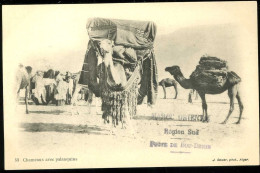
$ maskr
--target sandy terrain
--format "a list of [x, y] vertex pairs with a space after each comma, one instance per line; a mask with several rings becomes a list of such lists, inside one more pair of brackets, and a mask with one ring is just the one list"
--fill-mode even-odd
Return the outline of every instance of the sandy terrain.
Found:
[[[167, 89], [169, 94], [167, 99], [162, 99], [162, 93], [159, 94], [157, 103], [152, 109], [145, 104], [138, 106], [138, 114], [132, 120], [132, 129], [123, 130], [120, 125], [116, 128], [112, 128], [112, 124], [104, 124], [102, 117], [102, 113], [100, 110], [100, 100], [97, 98], [89, 108], [84, 101], [79, 101], [78, 106], [57, 106], [53, 105], [43, 106], [37, 106], [31, 103], [29, 106], [30, 113], [29, 115], [19, 114], [21, 121], [19, 125], [20, 130], [23, 136], [21, 143], [25, 146], [31, 145], [44, 147], [50, 145], [68, 144], [74, 140], [66, 140], [66, 138], [70, 138], [74, 136], [89, 136], [107, 138], [113, 138], [113, 136], [127, 138], [132, 139], [130, 138], [138, 139], [145, 142], [149, 141], [154, 138], [163, 137], [169, 138], [172, 137], [180, 137], [189, 140], [196, 139], [196, 142], [210, 143], [214, 142], [220, 144], [224, 139], [241, 135], [244, 123], [238, 125], [232, 124], [237, 121], [239, 113], [238, 105], [235, 103], [235, 109], [226, 126], [221, 124], [220, 124], [225, 118], [228, 112], [229, 107], [229, 103], [225, 93], [219, 96], [208, 96], [208, 108], [210, 123], [203, 123], [199, 121], [202, 111], [200, 98], [193, 101], [193, 105], [187, 102], [187, 91], [182, 91], [178, 99], [172, 99], [175, 93], [170, 93], [171, 89]], [[164, 131], [165, 128], [172, 129], [184, 130], [185, 134], [166, 135]], [[189, 135], [186, 133], [188, 129], [196, 130], [196, 128], [200, 130], [199, 135]], [[18, 112], [22, 113], [25, 107], [22, 102], [18, 107]], [[88, 141], [86, 141], [87, 146], [92, 144]], [[77, 109], [79, 111], [79, 115], [75, 114]], [[247, 118], [243, 118], [242, 121], [247, 121]], [[36, 136], [38, 140], [33, 140]], [[210, 135], [214, 132], [214, 136]]]
[[[100, 109], [100, 100], [97, 98], [89, 108], [84, 101], [79, 101], [78, 106], [57, 106], [53, 105], [43, 106], [37, 106], [31, 103], [29, 107], [30, 114], [24, 114], [25, 110], [25, 106], [21, 101], [17, 108], [17, 119], [19, 119], [17, 126], [18, 133], [17, 142], [23, 157], [38, 157], [39, 153], [42, 155], [58, 155], [66, 152], [66, 156], [72, 156], [81, 153], [88, 155], [99, 155], [96, 153], [107, 153], [113, 151], [120, 153], [127, 151], [132, 152], [148, 150], [149, 151], [155, 148], [160, 148], [161, 153], [188, 154], [202, 152], [207, 152], [212, 150], [217, 151], [224, 148], [229, 149], [233, 149], [242, 148], [239, 144], [243, 143], [243, 136], [246, 136], [244, 128], [247, 126], [248, 118], [244, 116], [240, 125], [232, 124], [237, 121], [239, 113], [238, 104], [235, 104], [235, 109], [227, 124], [225, 125], [220, 124], [225, 118], [228, 112], [229, 106], [228, 98], [225, 91], [222, 95], [214, 96], [207, 96], [210, 123], [203, 123], [199, 121], [200, 116], [202, 112], [200, 98], [191, 104], [187, 102], [188, 94], [188, 90], [180, 90], [179, 99], [173, 99], [174, 95], [173, 88], [167, 89], [168, 93], [167, 99], [163, 99], [161, 88], [160, 87], [157, 103], [152, 109], [145, 104], [138, 106], [138, 114], [131, 121], [132, 128], [122, 129], [120, 125], [114, 129], [111, 124], [103, 124], [102, 115]], [[191, 148], [181, 147], [182, 143], [188, 144], [192, 144]], [[176, 143], [179, 147], [171, 148], [171, 143]], [[168, 143], [166, 148], [158, 145], [164, 145], [160, 143]], [[77, 108], [80, 115], [73, 114]], [[189, 129], [193, 131], [194, 135], [188, 133]], [[201, 145], [194, 149], [195, 143]], [[174, 130], [180, 131], [174, 136]], [[151, 141], [155, 144], [151, 148]], [[195, 119], [191, 119], [192, 115]]]

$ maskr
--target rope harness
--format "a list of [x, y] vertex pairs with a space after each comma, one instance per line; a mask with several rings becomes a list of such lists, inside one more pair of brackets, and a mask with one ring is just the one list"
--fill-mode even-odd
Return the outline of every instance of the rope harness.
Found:
[[[148, 49], [148, 50], [143, 57], [138, 60], [133, 64], [134, 68], [130, 77], [127, 81], [126, 85], [125, 86], [115, 87], [110, 86], [106, 81], [107, 77], [106, 71], [103, 64], [98, 72], [100, 77], [99, 81], [101, 97], [102, 101], [102, 109], [103, 113], [102, 118], [108, 122], [109, 122], [109, 116], [113, 117], [112, 118], [112, 123], [117, 126], [120, 120], [121, 123], [125, 123], [126, 118], [131, 118], [136, 115], [137, 100], [138, 92], [138, 84], [140, 80], [140, 71], [142, 74], [143, 70], [142, 67], [145, 60], [149, 59], [150, 56], [152, 52], [152, 49]], [[90, 42], [91, 46], [95, 49], [97, 57], [101, 56], [103, 57], [99, 47], [94, 45], [96, 44], [94, 43], [92, 39]], [[131, 116], [129, 117], [126, 116]]]

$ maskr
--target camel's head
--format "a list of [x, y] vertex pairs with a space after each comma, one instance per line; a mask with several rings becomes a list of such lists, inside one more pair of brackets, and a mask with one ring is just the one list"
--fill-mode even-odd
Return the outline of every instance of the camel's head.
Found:
[[43, 77], [44, 73], [43, 71], [37, 71], [36, 74], [37, 76], [42, 77]]
[[32, 70], [32, 67], [31, 66], [27, 66], [25, 67], [28, 74], [31, 74]]
[[114, 44], [112, 40], [105, 39], [99, 42], [99, 46], [101, 50], [102, 54], [107, 53], [111, 53], [112, 55], [113, 51], [113, 48]]
[[180, 67], [178, 66], [173, 66], [169, 67], [166, 67], [165, 70], [166, 71], [168, 72], [172, 75], [176, 74], [180, 72]]
[[42, 71], [38, 71], [40, 70], [36, 71], [35, 75], [32, 77], [33, 82], [37, 82], [36, 81], [43, 78], [44, 72]]

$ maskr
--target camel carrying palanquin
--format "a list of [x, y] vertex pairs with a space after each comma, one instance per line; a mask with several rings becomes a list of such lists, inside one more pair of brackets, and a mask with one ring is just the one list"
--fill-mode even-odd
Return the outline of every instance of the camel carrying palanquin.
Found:
[[147, 97], [147, 103], [151, 105], [155, 104], [158, 87], [157, 66], [153, 49], [153, 45], [156, 33], [156, 26], [153, 22], [147, 21], [137, 21], [110, 19], [98, 18], [93, 18], [88, 21], [87, 26], [89, 37], [89, 41], [79, 81], [79, 84], [84, 85], [88, 85], [89, 89], [92, 90], [96, 97], [101, 97], [102, 101], [102, 109], [103, 113], [102, 117], [105, 123], [110, 123], [109, 118], [112, 117], [112, 123], [115, 127], [120, 122], [122, 123], [122, 127], [125, 127], [129, 119], [136, 115], [136, 110], [137, 104], [141, 104], [146, 95]]

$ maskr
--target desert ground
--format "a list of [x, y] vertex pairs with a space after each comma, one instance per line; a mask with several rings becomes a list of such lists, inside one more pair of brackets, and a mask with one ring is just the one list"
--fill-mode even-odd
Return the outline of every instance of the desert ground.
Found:
[[[95, 98], [91, 106], [88, 106], [86, 102], [82, 100], [78, 101], [77, 106], [66, 105], [62, 106], [57, 106], [53, 104], [46, 105], [36, 105], [29, 101], [29, 108], [30, 114], [24, 114], [25, 107], [22, 96], [20, 99], [20, 103], [17, 108], [21, 122], [19, 124], [20, 131], [24, 137], [21, 142], [24, 146], [33, 145], [38, 146], [40, 141], [42, 146], [65, 144], [74, 141], [72, 140], [68, 141], [67, 138], [79, 136], [83, 137], [89, 136], [106, 138], [121, 137], [131, 140], [131, 138], [147, 141], [156, 136], [164, 136], [164, 128], [181, 130], [196, 129], [200, 129], [200, 135], [189, 136], [190, 140], [194, 138], [197, 140], [203, 140], [203, 144], [212, 141], [221, 144], [222, 138], [238, 137], [242, 134], [243, 125], [248, 118], [243, 116], [240, 125], [233, 124], [238, 120], [239, 112], [238, 104], [236, 102], [234, 111], [226, 125], [219, 124], [225, 119], [229, 109], [229, 100], [226, 92], [220, 95], [207, 95], [208, 111], [210, 121], [207, 123], [202, 123], [200, 120], [202, 113], [200, 96], [196, 101], [193, 94], [193, 103], [188, 103], [188, 90], [181, 90], [177, 99], [173, 99], [174, 95], [174, 88], [167, 88], [167, 99], [163, 99], [162, 89], [160, 87], [157, 102], [153, 107], [149, 107], [145, 102], [137, 107], [137, 115], [131, 121], [131, 126], [127, 129], [122, 129], [120, 124], [114, 129], [111, 124], [104, 124], [102, 119], [101, 104], [100, 98]], [[85, 145], [92, 145], [87, 140]], [[32, 140], [36, 137], [41, 141]], [[187, 134], [181, 136], [187, 138]], [[214, 136], [210, 135], [214, 132]], [[175, 137], [180, 135], [176, 134]]]
[[[244, 116], [239, 125], [233, 124], [238, 120], [239, 112], [238, 104], [235, 102], [235, 109], [226, 125], [219, 124], [225, 119], [229, 109], [229, 100], [226, 92], [220, 95], [207, 95], [209, 122], [205, 123], [199, 121], [199, 117], [202, 113], [200, 97], [196, 101], [193, 95], [193, 103], [188, 103], [188, 90], [179, 89], [178, 99], [174, 99], [174, 88], [167, 88], [167, 99], [163, 99], [163, 93], [162, 88], [159, 88], [157, 103], [151, 108], [145, 103], [137, 107], [137, 115], [131, 119], [131, 126], [127, 129], [122, 129], [120, 124], [114, 129], [111, 124], [104, 124], [100, 107], [100, 98], [95, 98], [91, 106], [87, 106], [86, 102], [82, 100], [78, 102], [77, 106], [65, 105], [66, 106], [46, 105], [35, 105], [30, 101], [29, 108], [30, 114], [25, 114], [25, 107], [22, 96], [20, 99], [20, 104], [16, 106], [16, 111], [18, 136], [16, 140], [23, 157], [31, 158], [40, 154], [43, 155], [47, 153], [66, 153], [66, 157], [71, 157], [77, 153], [85, 153], [85, 155], [97, 155], [97, 152], [105, 153], [111, 151], [118, 150], [119, 152], [130, 151], [139, 151], [145, 149], [148, 151], [157, 149], [165, 153], [170, 153], [182, 155], [186, 154], [207, 152], [212, 150], [217, 151], [225, 148], [235, 149], [241, 147], [245, 133], [245, 128], [248, 123], [248, 117]], [[183, 134], [166, 134], [165, 129], [172, 130], [183, 131]], [[170, 143], [176, 143], [177, 147], [172, 148]], [[195, 134], [188, 134], [190, 128]], [[195, 143], [201, 146], [194, 149]], [[181, 146], [184, 144], [192, 144], [192, 146]], [[163, 147], [163, 143], [167, 143], [168, 147]], [[77, 109], [80, 114], [75, 114]], [[151, 142], [154, 142], [152, 147]]]

